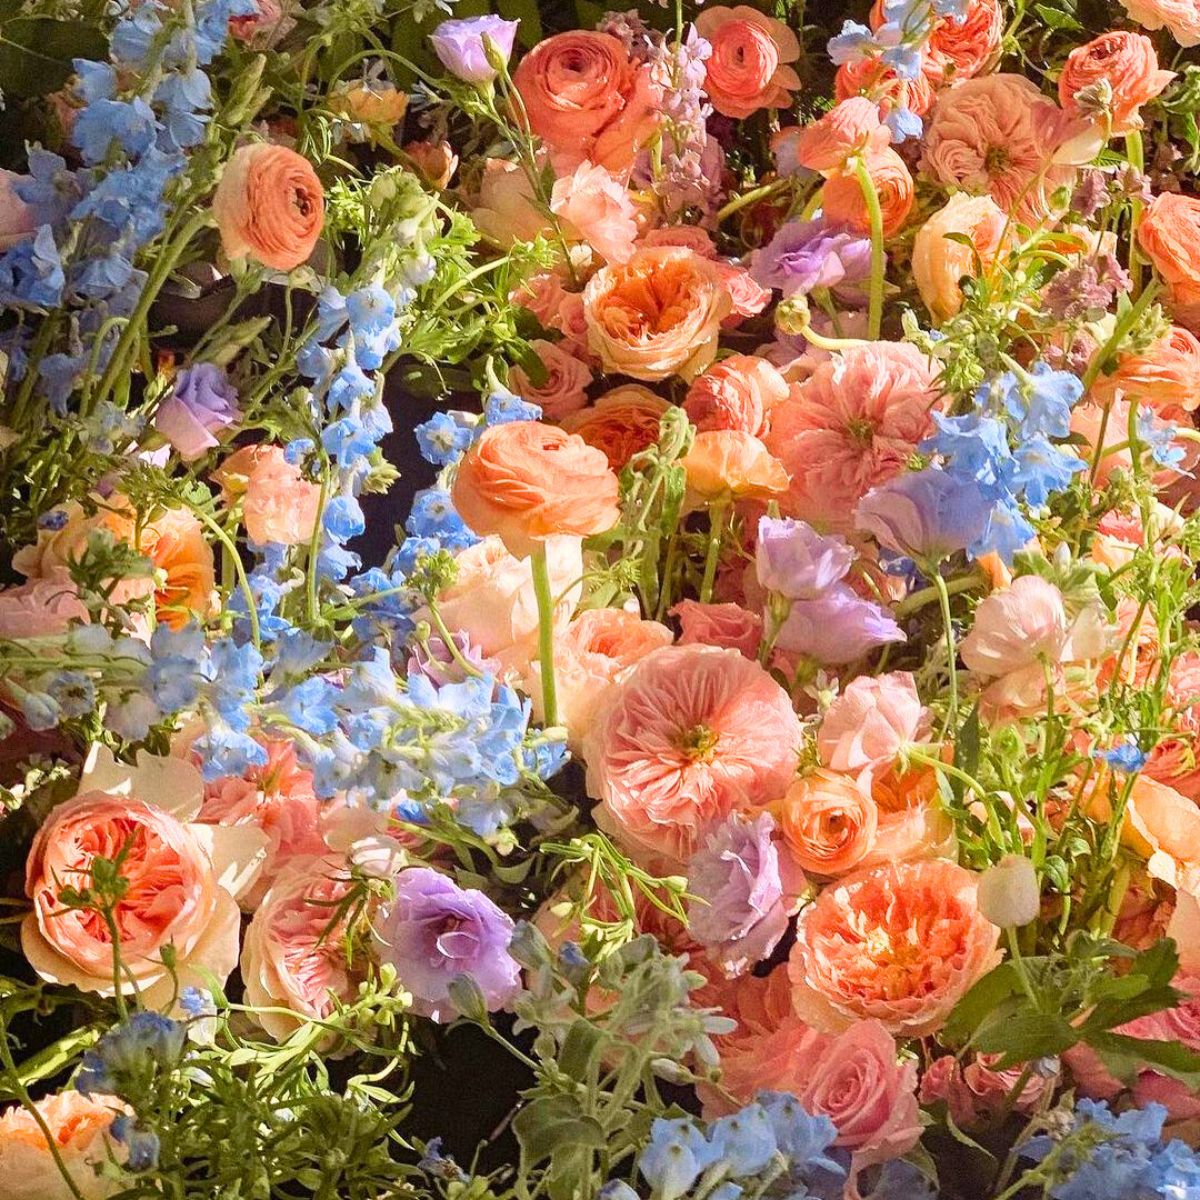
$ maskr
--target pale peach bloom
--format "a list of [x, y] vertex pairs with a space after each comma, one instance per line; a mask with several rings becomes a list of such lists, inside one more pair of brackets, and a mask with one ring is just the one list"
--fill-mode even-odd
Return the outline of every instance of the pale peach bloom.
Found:
[[918, 443], [931, 431], [930, 412], [939, 399], [934, 366], [913, 344], [875, 341], [848, 349], [819, 363], [807, 379], [793, 387], [788, 401], [774, 407], [766, 445], [789, 473], [792, 484], [780, 503], [784, 513], [836, 530], [850, 529], [858, 501], [869, 491], [905, 469]]
[[904, 746], [928, 739], [931, 721], [930, 712], [920, 701], [913, 676], [907, 672], [894, 672], [879, 676], [861, 676], [850, 683], [828, 708], [817, 731], [817, 745], [823, 763], [834, 771], [853, 772], [873, 764], [892, 761]]
[[[1005, 12], [1000, 0], [973, 0], [966, 7], [966, 18], [960, 22], [951, 17], [938, 18], [927, 43], [928, 54], [931, 61], [943, 65], [945, 81], [951, 84], [968, 79], [992, 69], [1000, 57], [1005, 21]], [[877, 13], [882, 17], [882, 5], [878, 0], [872, 11], [873, 22]]]
[[627, 188], [604, 169], [584, 160], [573, 172], [556, 180], [553, 186], [550, 202], [551, 211], [558, 217], [567, 237], [588, 243], [605, 261], [618, 264], [627, 262], [633, 251], [638, 230], [632, 202]]
[[193, 618], [205, 619], [215, 611], [216, 603], [214, 553], [199, 519], [187, 509], [167, 509], [146, 524], [134, 538], [135, 548], [149, 557], [158, 573], [154, 591], [156, 619], [174, 628], [180, 628]]
[[[922, 1076], [919, 1094], [922, 1103], [945, 1102], [953, 1121], [962, 1128], [994, 1119], [1003, 1113], [1010, 1094], [1023, 1073], [1022, 1065], [999, 1070], [993, 1066], [1000, 1056], [974, 1054], [964, 1066], [951, 1054], [935, 1059]], [[1034, 1071], [1011, 1103], [1015, 1111], [1030, 1114], [1057, 1081], [1057, 1075], [1046, 1077]]]
[[387, 81], [369, 81], [360, 79], [340, 85], [329, 93], [328, 103], [332, 111], [362, 124], [388, 129], [403, 120], [408, 106], [408, 94]]
[[541, 408], [543, 419], [550, 422], [557, 422], [567, 415], [587, 406], [586, 389], [592, 381], [592, 374], [587, 364], [556, 343], [536, 338], [529, 345], [545, 369], [545, 380], [541, 385], [535, 385], [524, 368], [515, 365], [509, 372], [508, 384], [517, 395]]
[[800, 87], [800, 80], [791, 64], [800, 57], [800, 46], [795, 34], [783, 23], [749, 6], [742, 5], [735, 8], [718, 6], [701, 8], [695, 22], [697, 32], [711, 44], [712, 52], [706, 63], [704, 88], [715, 111], [740, 120], [763, 108], [778, 108], [790, 103], [790, 91]]
[[878, 823], [878, 811], [871, 797], [848, 775], [819, 768], [795, 780], [777, 807], [783, 840], [795, 862], [807, 873], [828, 877], [844, 875], [855, 868], [873, 847]]
[[787, 399], [790, 389], [776, 368], [765, 359], [755, 355], [736, 354], [720, 360], [695, 379], [689, 389], [683, 406], [690, 420], [700, 432], [721, 429], [738, 430], [761, 438], [766, 433], [772, 409]]
[[0, 589], [0, 639], [20, 639], [50, 636], [66, 632], [74, 621], [88, 622], [89, 613], [68, 573], [58, 571], [47, 577], [33, 578], [22, 584]]
[[293, 150], [277, 145], [257, 143], [240, 147], [225, 166], [211, 203], [225, 254], [232, 259], [247, 256], [267, 266], [287, 272], [308, 259], [320, 235], [324, 219], [323, 188], [311, 164]]
[[516, 241], [531, 241], [551, 230], [549, 219], [535, 205], [535, 191], [526, 171], [518, 163], [505, 159], [490, 158], [485, 160], [483, 172], [480, 178], [477, 202], [470, 215], [479, 230], [503, 248], [508, 248]]
[[1190, 413], [1200, 406], [1200, 341], [1185, 328], [1173, 324], [1165, 335], [1143, 350], [1126, 352], [1118, 356], [1115, 369], [1111, 373], [1098, 376], [1088, 393], [1090, 399], [1102, 406], [1123, 396], [1159, 410], [1178, 407]]
[[438, 141], [425, 140], [408, 142], [402, 148], [423, 178], [435, 188], [443, 189], [448, 186], [457, 168], [459, 161], [458, 157], [450, 143], [444, 140]]
[[452, 488], [453, 504], [467, 525], [480, 536], [497, 534], [516, 557], [528, 556], [551, 535], [570, 535], [585, 537], [607, 531], [619, 520], [619, 486], [604, 454], [577, 436], [543, 422], [521, 421], [489, 427], [461, 458]]
[[862, 1019], [877, 1018], [891, 1034], [918, 1038], [937, 1031], [961, 996], [999, 961], [998, 930], [980, 915], [976, 902], [977, 876], [953, 863], [934, 859], [871, 868], [833, 883], [800, 916], [789, 966], [797, 1013], [814, 1027], [835, 1033]]
[[1200, 198], [1177, 193], [1163, 192], [1158, 195], [1146, 209], [1138, 229], [1138, 244], [1168, 286], [1169, 297], [1176, 310], [1177, 319], [1194, 331], [1200, 328], [1195, 319], [1195, 307], [1200, 301]]
[[632, 62], [623, 43], [610, 34], [578, 30], [547, 37], [521, 60], [512, 76], [531, 129], [549, 149], [560, 175], [586, 159], [611, 171], [626, 171], [657, 125], [659, 94], [649, 65]]
[[299, 545], [310, 541], [319, 515], [320, 487], [304, 478], [299, 467], [288, 462], [282, 447], [261, 443], [242, 447], [227, 458], [213, 474], [227, 504], [241, 498], [243, 519], [250, 539], [259, 544]]
[[734, 603], [703, 603], [689, 598], [676, 604], [669, 612], [680, 622], [681, 629], [679, 645], [702, 644], [737, 650], [749, 659], [756, 659], [763, 632], [762, 615], [749, 611]]
[[1177, 43], [1185, 48], [1200, 44], [1200, 4], [1195, 0], [1120, 0], [1130, 18], [1144, 28], [1152, 31], [1166, 28]]
[[765, 670], [735, 651], [691, 645], [664, 648], [648, 656], [610, 692], [584, 742], [589, 794], [599, 799], [605, 824], [623, 845], [686, 860], [706, 826], [738, 809], [766, 804], [782, 796], [795, 769], [801, 728], [787, 695]]
[[770, 453], [760, 439], [750, 434], [730, 429], [718, 429], [697, 433], [691, 448], [681, 461], [687, 475], [686, 508], [699, 508], [716, 498], [729, 497], [741, 500], [767, 500], [786, 492], [789, 482], [788, 475], [781, 463]]
[[937, 773], [933, 767], [919, 765], [904, 771], [897, 760], [893, 763], [868, 765], [858, 775], [859, 786], [868, 790], [877, 810], [877, 827], [873, 846], [861, 861], [862, 867], [929, 857], [955, 858], [957, 844], [953, 820], [941, 805]]
[[[498, 536], [488, 537], [457, 554], [455, 581], [438, 596], [438, 612], [449, 629], [467, 635], [470, 644], [505, 670], [522, 672], [537, 650], [538, 615], [530, 559], [511, 556]], [[556, 600], [554, 629], [564, 631], [581, 596], [583, 568], [581, 539], [573, 536], [551, 536], [545, 542], [552, 593]], [[415, 620], [429, 620], [428, 610], [422, 609], [413, 615]]]
[[863, 96], [853, 96], [842, 100], [831, 110], [809, 125], [782, 130], [772, 138], [772, 148], [778, 153], [778, 146], [784, 139], [793, 141], [794, 155], [801, 165], [823, 173], [841, 169], [851, 157], [862, 154], [870, 156], [889, 148], [891, 143], [890, 130], [880, 121], [878, 106]]
[[662, 380], [677, 373], [689, 381], [710, 364], [715, 356], [721, 320], [731, 311], [732, 302], [716, 264], [683, 247], [638, 248], [624, 265], [603, 267], [589, 282], [583, 294], [589, 344], [607, 371], [619, 372], [643, 380]]
[[[596, 711], [614, 685], [640, 661], [655, 650], [671, 644], [674, 639], [671, 630], [661, 623], [641, 619], [637, 614], [620, 609], [599, 608], [582, 611], [554, 641], [554, 666], [559, 708], [559, 724], [565, 727], [573, 749], [578, 750]], [[536, 719], [543, 720], [541, 672], [540, 663], [533, 659], [526, 671], [527, 692], [532, 699]]]
[[[942, 208], [928, 218], [918, 231], [913, 242], [911, 267], [914, 280], [923, 301], [936, 321], [941, 322], [955, 315], [962, 306], [961, 278], [972, 276], [981, 268], [986, 271], [992, 266], [1001, 248], [1007, 217], [990, 195], [973, 196], [963, 191], [954, 194]], [[966, 235], [971, 244], [967, 245], [946, 235]]]
[[1142, 105], [1158, 96], [1175, 77], [1175, 73], [1160, 69], [1153, 43], [1143, 35], [1122, 30], [1108, 32], [1072, 50], [1067, 57], [1058, 80], [1058, 95], [1063, 111], [1072, 116], [1092, 116], [1080, 103], [1080, 94], [1106, 84], [1111, 94], [1111, 134], [1122, 135], [1142, 127], [1139, 111]]
[[44, 1096], [34, 1106], [54, 1141], [54, 1145], [75, 1189], [64, 1177], [52, 1153], [42, 1126], [22, 1104], [14, 1104], [0, 1114], [0, 1167], [6, 1200], [75, 1200], [78, 1194], [85, 1200], [102, 1200], [128, 1188], [130, 1179], [98, 1177], [97, 1170], [111, 1159], [123, 1161], [122, 1146], [108, 1133], [115, 1118], [129, 1110], [117, 1097], [100, 1095], [86, 1096], [73, 1089]]
[[352, 1001], [362, 976], [362, 964], [354, 964], [348, 953], [344, 916], [340, 918], [338, 906], [350, 895], [354, 884], [343, 858], [327, 854], [292, 858], [257, 905], [245, 934], [240, 963], [247, 1004], [259, 1009], [289, 1009], [295, 1017], [272, 1011], [257, 1011], [251, 1015], [276, 1041], [283, 1041], [309, 1019], [320, 1020], [331, 1016], [337, 1004]]
[[[882, 215], [883, 236], [888, 239], [895, 235], [906, 222], [914, 204], [914, 183], [907, 165], [897, 152], [889, 147], [867, 156], [863, 161], [875, 189]], [[870, 222], [866, 197], [856, 171], [841, 169], [829, 174], [822, 190], [822, 208], [826, 217], [832, 222], [863, 234], [870, 233]]]
[[699, 226], [677, 225], [673, 226], [661, 226], [645, 231], [640, 240], [640, 244], [644, 247], [674, 246], [687, 248], [703, 257], [716, 260], [718, 256], [716, 247], [710, 234]]
[[259, 830], [194, 824], [204, 793], [199, 771], [180, 758], [156, 758], [141, 752], [136, 768], [117, 763], [107, 748], [95, 746], [83, 771], [76, 797], [54, 808], [36, 836], [26, 864], [26, 889], [34, 908], [21, 925], [22, 950], [41, 979], [108, 996], [114, 995], [112, 946], [105, 920], [92, 909], [65, 909], [59, 898], [64, 887], [87, 887], [92, 859], [98, 855], [113, 859], [124, 850], [121, 872], [129, 887], [112, 914], [120, 934], [123, 968], [137, 983], [142, 1004], [151, 1008], [166, 1003], [175, 992], [175, 981], [160, 959], [163, 946], [174, 945], [178, 986], [203, 986], [206, 972], [223, 982], [237, 963], [240, 915], [236, 897], [252, 884], [264, 859], [266, 838]]
[[662, 417], [671, 405], [642, 385], [630, 384], [616, 388], [602, 396], [590, 407], [571, 414], [563, 422], [563, 427], [569, 432], [576, 434], [589, 444], [604, 452], [612, 469], [618, 472], [637, 454], [658, 442]]
[[[1133, 778], [1126, 804], [1121, 833], [1122, 842], [1145, 860], [1150, 874], [1171, 886], [1195, 894], [1200, 890], [1200, 806], [1169, 786], [1142, 774]], [[1097, 821], [1111, 820], [1116, 797], [1124, 790], [1124, 781], [1116, 779], [1106, 772], [1090, 783], [1087, 792], [1087, 810]]]
[[266, 855], [257, 881], [240, 896], [243, 909], [255, 910], [269, 886], [292, 858], [325, 854], [328, 848], [323, 835], [331, 816], [342, 806], [334, 800], [321, 800], [315, 794], [312, 772], [298, 764], [294, 743], [287, 739], [264, 737], [260, 739], [267, 753], [266, 764], [249, 767], [242, 776], [225, 776], [204, 784], [204, 799], [196, 820], [201, 823], [228, 826], [248, 826], [262, 831], [267, 840]]
[[1036, 85], [1023, 76], [1004, 73], [973, 78], [940, 94], [926, 132], [921, 169], [938, 184], [963, 188], [976, 194], [989, 193], [1006, 212], [1014, 211], [1022, 220], [1036, 224], [1050, 215], [1052, 193], [1074, 180], [1074, 167], [1053, 162], [1062, 135], [1062, 115], [1056, 104], [1041, 95]]

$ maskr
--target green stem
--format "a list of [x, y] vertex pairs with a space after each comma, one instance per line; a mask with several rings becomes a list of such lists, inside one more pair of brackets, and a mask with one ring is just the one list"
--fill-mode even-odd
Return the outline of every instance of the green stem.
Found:
[[883, 218], [878, 193], [862, 156], [855, 159], [855, 172], [867, 206], [871, 243], [871, 268], [868, 315], [868, 338], [873, 341], [879, 339], [882, 320], [882, 305], [885, 268]]
[[722, 223], [730, 216], [756, 202], [766, 198], [792, 185], [790, 179], [777, 179], [769, 183], [762, 185], [733, 199], [720, 209], [717, 214], [717, 222]]
[[[1141, 221], [1144, 206], [1142, 200], [1135, 196], [1130, 201], [1129, 268], [1132, 284], [1132, 294], [1135, 298], [1141, 293], [1143, 260], [1138, 247], [1138, 231]], [[1126, 157], [1131, 167], [1140, 173], [1144, 171], [1144, 149], [1140, 131], [1134, 130], [1125, 135]]]
[[538, 640], [545, 727], [552, 727], [558, 724], [557, 698], [553, 656], [554, 618], [554, 608], [545, 542], [539, 542], [531, 557], [531, 567], [539, 620]]
[[714, 502], [710, 510], [710, 532], [700, 597], [701, 603], [709, 603], [711, 599], [725, 527], [725, 518], [731, 501], [727, 498]]
[[949, 681], [949, 703], [946, 715], [942, 725], [941, 736], [944, 740], [948, 729], [957, 728], [958, 688], [956, 660], [957, 654], [950, 610], [949, 593], [946, 583], [939, 570], [935, 567], [932, 571], [932, 576], [939, 601], [944, 628], [947, 651], [947, 662]]
[[1119, 346], [1124, 337], [1135, 324], [1155, 297], [1160, 287], [1158, 281], [1152, 281], [1145, 288], [1136, 301], [1117, 322], [1109, 338], [1092, 359], [1082, 378], [1085, 394], [1089, 389], [1100, 372], [1102, 365]]

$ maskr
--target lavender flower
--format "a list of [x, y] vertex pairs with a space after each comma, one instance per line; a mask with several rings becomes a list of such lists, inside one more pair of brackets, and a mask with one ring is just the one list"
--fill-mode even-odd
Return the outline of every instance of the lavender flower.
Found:
[[804, 879], [781, 858], [771, 835], [776, 825], [769, 813], [761, 813], [752, 821], [733, 815], [714, 830], [690, 862], [689, 887], [698, 900], [689, 905], [689, 930], [731, 977], [741, 974], [771, 953], [788, 927], [788, 900], [802, 888]]
[[237, 404], [238, 394], [221, 367], [211, 363], [203, 362], [186, 368], [178, 373], [173, 391], [160, 405], [154, 419], [154, 426], [171, 444], [185, 461], [194, 460], [219, 443], [214, 433], [230, 426], [241, 418]]
[[414, 995], [413, 1010], [438, 1022], [450, 1021], [457, 1015], [450, 1001], [450, 986], [459, 975], [467, 974], [479, 988], [491, 1012], [502, 1007], [512, 999], [519, 987], [520, 969], [508, 951], [514, 927], [512, 920], [481, 891], [460, 888], [452, 879], [430, 868], [416, 867], [402, 871], [397, 880], [395, 898], [382, 910], [375, 929], [382, 958], [395, 966], [402, 984]]
[[847, 585], [837, 583], [817, 599], [794, 602], [775, 643], [780, 649], [801, 654], [824, 665], [839, 665], [851, 663], [882, 644], [905, 641], [905, 635], [880, 605], [857, 596]]
[[856, 516], [857, 528], [873, 535], [881, 546], [918, 561], [935, 563], [970, 545], [984, 533], [993, 506], [973, 481], [955, 477], [935, 467], [920, 471], [905, 473], [870, 491], [859, 503]]
[[840, 536], [821, 536], [806, 522], [791, 519], [762, 517], [759, 522], [756, 555], [756, 571], [759, 582], [766, 589], [793, 600], [811, 599], [829, 589], [846, 575], [854, 559], [854, 551]]
[[[431, 636], [426, 644], [413, 644], [407, 662], [407, 672], [409, 676], [420, 674], [439, 687], [452, 683], [462, 683], [469, 674], [442, 638], [438, 636]], [[485, 656], [479, 648], [471, 643], [469, 636], [464, 632], [457, 632], [452, 637], [460, 657], [481, 673], [496, 673], [497, 664]]]
[[506, 21], [493, 13], [476, 17], [443, 21], [429, 36], [435, 52], [446, 69], [463, 81], [477, 85], [492, 82], [497, 72], [489, 62], [484, 42], [485, 37], [491, 42], [494, 50], [507, 62], [511, 55], [519, 21]]
[[818, 288], [829, 288], [857, 284], [868, 277], [870, 269], [870, 244], [868, 239], [817, 219], [805, 222], [790, 222], [781, 227], [767, 245], [754, 253], [751, 265], [752, 276], [763, 286], [780, 289], [785, 297], [805, 295]]

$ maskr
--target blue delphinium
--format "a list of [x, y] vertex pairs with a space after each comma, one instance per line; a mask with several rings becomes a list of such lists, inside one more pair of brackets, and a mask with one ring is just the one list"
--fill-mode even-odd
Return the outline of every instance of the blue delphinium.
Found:
[[181, 1023], [151, 1011], [139, 1011], [104, 1034], [95, 1047], [85, 1053], [75, 1081], [77, 1090], [86, 1095], [99, 1094], [126, 1095], [140, 1081], [151, 1077], [159, 1070], [170, 1070], [181, 1060], [186, 1040], [186, 1029]]

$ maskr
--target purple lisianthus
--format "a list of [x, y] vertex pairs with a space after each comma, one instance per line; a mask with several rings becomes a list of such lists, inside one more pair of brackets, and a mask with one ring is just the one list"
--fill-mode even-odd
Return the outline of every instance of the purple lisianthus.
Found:
[[451, 1021], [458, 1015], [450, 1001], [450, 986], [459, 975], [469, 975], [482, 994], [490, 1012], [501, 1008], [513, 998], [520, 986], [520, 968], [508, 951], [515, 923], [481, 891], [460, 888], [452, 879], [430, 868], [416, 867], [402, 871], [397, 878], [395, 899], [384, 907], [376, 924], [376, 934], [382, 959], [395, 967], [401, 983], [413, 995], [413, 1011], [439, 1022]]
[[889, 614], [879, 605], [860, 597], [844, 584], [838, 582], [816, 599], [798, 601], [793, 604], [779, 633], [776, 644], [780, 649], [801, 654], [824, 665], [843, 665], [854, 661], [882, 644], [905, 641], [905, 635]]
[[782, 226], [767, 245], [754, 253], [751, 264], [751, 272], [755, 280], [765, 287], [780, 289], [785, 297], [805, 295], [818, 288], [832, 288], [860, 283], [870, 275], [870, 240], [847, 230], [827, 224], [822, 218], [806, 222], [794, 221]]
[[221, 367], [211, 363], [198, 363], [179, 372], [172, 393], [160, 405], [154, 419], [154, 426], [171, 444], [185, 461], [192, 461], [219, 443], [214, 433], [228, 427], [240, 419], [241, 414], [237, 406], [238, 394]]
[[763, 517], [759, 521], [756, 551], [756, 572], [759, 583], [768, 590], [794, 600], [810, 599], [819, 595], [843, 578], [849, 570], [855, 556], [853, 549], [839, 536], [822, 536], [803, 520]]
[[511, 55], [519, 21], [508, 21], [492, 13], [476, 17], [443, 21], [429, 36], [436, 54], [446, 69], [463, 81], [474, 84], [484, 84], [493, 80], [497, 72], [488, 61], [484, 38], [489, 39], [497, 53], [507, 62]]
[[859, 503], [856, 514], [857, 528], [871, 534], [882, 547], [926, 563], [934, 563], [973, 544], [986, 529], [993, 505], [972, 480], [959, 478], [937, 468], [929, 468], [916, 472], [905, 473], [870, 491]]
[[696, 898], [689, 905], [689, 931], [731, 978], [740, 975], [771, 954], [787, 929], [790, 903], [805, 885], [803, 875], [780, 853], [772, 837], [775, 824], [769, 813], [762, 813], [752, 820], [733, 815], [717, 827], [694, 856], [689, 867], [689, 889]]
[[499, 675], [499, 666], [494, 660], [487, 658], [479, 648], [471, 643], [469, 636], [464, 632], [456, 632], [453, 636], [454, 646], [458, 652], [457, 656], [440, 636], [431, 636], [425, 644], [416, 643], [412, 646], [407, 662], [407, 675], [420, 674], [439, 687], [452, 683], [462, 683], [468, 676], [468, 670], [462, 665], [464, 661], [481, 674]]

